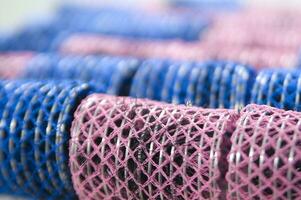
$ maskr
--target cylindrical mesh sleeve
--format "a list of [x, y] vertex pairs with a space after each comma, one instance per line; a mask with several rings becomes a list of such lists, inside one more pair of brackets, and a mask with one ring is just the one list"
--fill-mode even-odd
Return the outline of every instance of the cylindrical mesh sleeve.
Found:
[[229, 167], [226, 178], [229, 185], [227, 199], [233, 199], [301, 199], [301, 176], [300, 172], [301, 164], [301, 128], [300, 113], [291, 111], [286, 111], [266, 106], [262, 106], [253, 104], [248, 106], [241, 111], [241, 116], [237, 123], [237, 127], [231, 138], [232, 147], [228, 157]]
[[219, 196], [223, 196], [226, 188], [224, 178], [227, 167], [225, 157], [229, 148], [229, 140], [238, 115], [235, 111], [219, 109], [217, 110], [192, 107], [178, 106], [147, 100], [94, 94], [86, 98], [78, 108], [72, 126], [72, 138], [70, 142], [70, 165], [74, 187], [80, 199], [206, 199], [215, 199]]

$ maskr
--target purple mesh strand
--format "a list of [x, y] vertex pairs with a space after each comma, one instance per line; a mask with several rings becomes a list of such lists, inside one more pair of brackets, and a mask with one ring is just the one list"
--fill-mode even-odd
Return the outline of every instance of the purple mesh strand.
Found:
[[227, 161], [220, 157], [226, 157], [229, 147], [231, 134], [234, 130], [238, 115], [234, 110], [214, 109], [206, 109], [166, 104], [148, 100], [94, 94], [85, 99], [76, 111], [71, 131], [72, 138], [70, 142], [70, 165], [74, 187], [80, 199], [214, 199], [225, 197], [225, 173], [227, 169]]
[[253, 105], [249, 105], [242, 110], [240, 119], [237, 122], [237, 127], [231, 138], [232, 146], [231, 150], [228, 156], [229, 168], [226, 178], [229, 184], [228, 199], [276, 199], [280, 200], [291, 199], [301, 199], [301, 113], [292, 111], [286, 111], [266, 106]]

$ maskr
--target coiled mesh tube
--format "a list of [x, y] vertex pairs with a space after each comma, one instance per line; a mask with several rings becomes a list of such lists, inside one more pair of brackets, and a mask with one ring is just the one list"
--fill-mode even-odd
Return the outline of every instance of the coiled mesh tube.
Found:
[[286, 111], [262, 105], [253, 105], [248, 106], [241, 111], [241, 116], [237, 123], [237, 127], [231, 138], [232, 147], [228, 157], [229, 167], [226, 178], [229, 185], [227, 199], [301, 199], [301, 175], [300, 171], [301, 167], [301, 133], [300, 135], [301, 128], [300, 113], [291, 111]]
[[227, 160], [221, 159], [229, 148], [229, 140], [238, 115], [234, 110], [212, 109], [203, 109], [192, 107], [179, 106], [141, 99], [136, 99], [94, 94], [85, 99], [76, 111], [72, 127], [72, 138], [70, 142], [70, 165], [74, 187], [80, 199], [189, 199], [214, 199], [225, 193], [225, 182], [224, 178]]

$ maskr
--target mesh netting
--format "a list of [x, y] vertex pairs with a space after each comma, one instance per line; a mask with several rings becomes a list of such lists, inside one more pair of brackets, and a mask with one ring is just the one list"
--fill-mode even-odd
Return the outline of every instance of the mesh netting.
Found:
[[287, 110], [293, 110], [300, 111], [301, 109], [300, 97], [301, 87], [300, 70], [290, 70], [292, 71], [278, 69], [276, 70], [265, 70], [260, 72], [257, 77], [252, 91], [252, 102], [258, 104], [262, 104], [270, 106]]
[[300, 113], [291, 111], [286, 111], [266, 106], [254, 105], [250, 105], [242, 110], [242, 114], [237, 124], [237, 127], [231, 139], [232, 145], [231, 151], [228, 158], [229, 164], [229, 171], [226, 176], [229, 186], [228, 199], [301, 199], [301, 175], [300, 171], [301, 167], [301, 148], [300, 143], [301, 139], [300, 130]]
[[93, 85], [77, 82], [46, 82], [16, 81], [7, 81], [2, 83], [1, 92], [3, 91], [3, 97], [2, 112], [0, 131], [0, 171], [0, 181], [2, 193], [12, 193], [18, 195], [25, 195], [40, 199], [66, 199], [75, 198], [75, 193], [72, 186], [70, 173], [68, 163], [68, 143], [70, 136], [69, 129], [70, 129], [74, 111], [82, 99], [95, 90]]
[[75, 114], [75, 119], [71, 127], [72, 137], [70, 144], [70, 165], [74, 187], [80, 199], [189, 199], [215, 199], [219, 196], [224, 194], [225, 186], [224, 176], [226, 171], [226, 160], [221, 158], [226, 156], [229, 147], [229, 142], [238, 114], [231, 110], [222, 110], [202, 109], [194, 107], [176, 106], [147, 100], [117, 97], [102, 95], [91, 95], [79, 106]]
[[141, 98], [147, 98], [180, 104], [189, 103], [198, 106], [216, 108], [239, 108], [247, 104], [250, 98], [250, 88], [252, 87], [255, 75], [255, 72], [251, 69], [245, 66], [229, 62], [214, 62], [200, 63], [178, 62], [172, 62], [157, 60], [148, 60], [142, 63], [135, 76], [131, 90], [131, 96]]
[[139, 61], [135, 59], [129, 58], [98, 56], [62, 56], [55, 54], [39, 54], [33, 57], [27, 66], [24, 75], [25, 78], [40, 79], [42, 80], [47, 79], [54, 79], [59, 80], [66, 79], [87, 81], [95, 84], [100, 92], [105, 92], [111, 94], [124, 95], [128, 96], [133, 77], [139, 65]]

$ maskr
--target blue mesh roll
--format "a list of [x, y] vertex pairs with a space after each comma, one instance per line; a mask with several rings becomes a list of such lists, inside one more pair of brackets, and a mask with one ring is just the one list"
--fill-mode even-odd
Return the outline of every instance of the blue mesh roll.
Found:
[[169, 3], [174, 6], [185, 7], [197, 8], [202, 9], [207, 9], [211, 8], [216, 9], [220, 8], [221, 9], [229, 9], [238, 8], [242, 6], [242, 1], [238, 0], [197, 0], [168, 0]]
[[35, 79], [39, 79], [43, 80], [48, 79], [63, 80], [68, 79], [75, 80], [73, 79], [91, 82], [96, 85], [98, 91], [118, 95], [128, 95], [129, 91], [130, 85], [140, 63], [138, 60], [130, 58], [98, 56], [61, 56], [57, 54], [38, 54], [37, 56], [33, 57], [26, 68], [23, 78]]
[[246, 66], [240, 65], [235, 63], [215, 61], [201, 63], [181, 62], [166, 62], [164, 67], [163, 65], [163, 61], [149, 60], [143, 63], [136, 73], [131, 90], [131, 96], [135, 97], [155, 99], [178, 104], [182, 104], [187, 103], [198, 106], [216, 108], [238, 108], [250, 102], [251, 90], [256, 75], [254, 70]]
[[252, 92], [252, 103], [262, 104], [287, 110], [293, 110], [300, 111], [301, 109], [300, 97], [301, 93], [301, 70], [290, 70], [276, 69], [274, 70], [264, 70], [260, 72], [256, 79]]
[[73, 189], [68, 164], [68, 143], [70, 136], [70, 129], [73, 118], [73, 114], [82, 99], [91, 93], [97, 91], [93, 84], [70, 81], [59, 82], [55, 81], [40, 82], [32, 81], [6, 81], [1, 83], [1, 93], [5, 94], [3, 96], [2, 113], [0, 131], [0, 170], [1, 193], [9, 193], [41, 199], [72, 199], [77, 198]]

